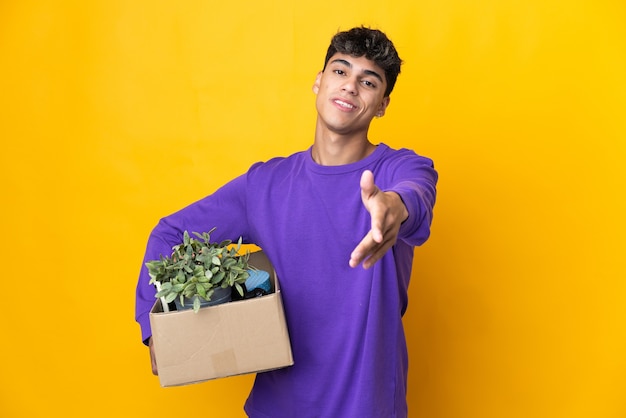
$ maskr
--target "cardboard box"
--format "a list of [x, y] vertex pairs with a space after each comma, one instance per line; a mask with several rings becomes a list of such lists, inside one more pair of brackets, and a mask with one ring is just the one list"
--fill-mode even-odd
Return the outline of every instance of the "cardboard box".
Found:
[[272, 266], [261, 250], [250, 255], [250, 265], [269, 272], [273, 283], [274, 292], [264, 296], [202, 308], [196, 313], [192, 310], [164, 312], [160, 300], [157, 300], [150, 313], [150, 320], [156, 361], [158, 368], [160, 383], [163, 387], [189, 384], [229, 376], [270, 370], [292, 365], [293, 360], [278, 279]]

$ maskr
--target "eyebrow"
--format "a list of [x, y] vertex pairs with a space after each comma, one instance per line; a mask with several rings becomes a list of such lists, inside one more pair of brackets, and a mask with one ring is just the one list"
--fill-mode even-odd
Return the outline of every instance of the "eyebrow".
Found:
[[[376, 72], [372, 70], [365, 69], [363, 72], [367, 75], [369, 75], [373, 76], [378, 79], [382, 84], [383, 80], [383, 79], [381, 75], [380, 75]], [[352, 68], [352, 64], [348, 61], [343, 59], [336, 59], [331, 62], [332, 63], [337, 63], [342, 64], [348, 67], [348, 68]]]

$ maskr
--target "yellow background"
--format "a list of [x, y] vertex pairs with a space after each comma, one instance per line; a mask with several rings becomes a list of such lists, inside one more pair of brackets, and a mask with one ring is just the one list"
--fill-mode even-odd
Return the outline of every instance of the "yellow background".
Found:
[[406, 323], [410, 352], [409, 406], [411, 418], [622, 418], [626, 416], [626, 291], [624, 197], [626, 186], [626, 3], [620, 0], [459, 0], [292, 2], [283, 0], [230, 2], [196, 1], [4, 1], [0, 3], [0, 119], [2, 191], [1, 226], [2, 236], [0, 410], [1, 417], [44, 417], [63, 412], [93, 417], [213, 416], [238, 418], [253, 377], [242, 376], [177, 388], [161, 388], [149, 368], [148, 354], [134, 320], [134, 289], [148, 233], [159, 218], [207, 194], [259, 160], [300, 150], [311, 145], [315, 117], [312, 84], [330, 38], [335, 32], [361, 23], [385, 30], [395, 42], [405, 63], [386, 116], [374, 122], [370, 138], [398, 147], [406, 146], [434, 159], [441, 176], [431, 241], [417, 250]]

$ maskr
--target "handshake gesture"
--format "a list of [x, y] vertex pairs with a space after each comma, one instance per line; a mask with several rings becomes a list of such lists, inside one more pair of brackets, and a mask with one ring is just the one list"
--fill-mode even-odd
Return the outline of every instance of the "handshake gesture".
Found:
[[396, 242], [401, 224], [408, 218], [409, 214], [400, 196], [394, 192], [384, 192], [379, 189], [374, 182], [374, 177], [372, 172], [368, 170], [363, 173], [360, 181], [361, 195], [364, 206], [371, 216], [371, 229], [352, 252], [349, 263], [351, 267], [355, 267], [362, 263], [364, 268], [369, 268], [379, 260]]

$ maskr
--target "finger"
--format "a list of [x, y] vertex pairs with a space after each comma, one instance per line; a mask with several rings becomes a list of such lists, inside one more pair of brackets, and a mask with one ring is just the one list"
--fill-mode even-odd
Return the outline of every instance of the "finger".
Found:
[[371, 239], [371, 231], [359, 244], [352, 253], [349, 265], [354, 268], [363, 262], [363, 267], [367, 269], [381, 259], [393, 244], [395, 240], [387, 239], [381, 243], [377, 243]]
[[377, 207], [376, 202], [372, 200], [380, 191], [374, 181], [374, 174], [369, 170], [365, 170], [362, 174], [360, 182], [362, 200], [364, 205], [370, 213], [372, 222], [371, 223], [372, 237], [374, 241], [379, 243], [383, 241], [382, 222], [382, 218], [385, 214], [381, 214]]
[[360, 185], [362, 196], [364, 202], [377, 193], [377, 188], [374, 182], [374, 178], [373, 173], [369, 170], [365, 170], [362, 174], [360, 181]]
[[370, 212], [371, 222], [371, 229], [372, 239], [377, 243], [382, 243], [384, 235], [383, 234], [383, 228], [385, 213], [380, 210], [377, 206], [374, 206]]
[[375, 248], [378, 244], [371, 238], [371, 230], [361, 241], [355, 248], [351, 254], [349, 264], [351, 267], [355, 267], [359, 265], [363, 260], [373, 252]]
[[374, 265], [378, 261], [382, 258], [392, 245], [394, 243], [390, 240], [386, 240], [386, 241], [374, 248], [370, 255], [363, 261], [363, 268], [368, 269]]

